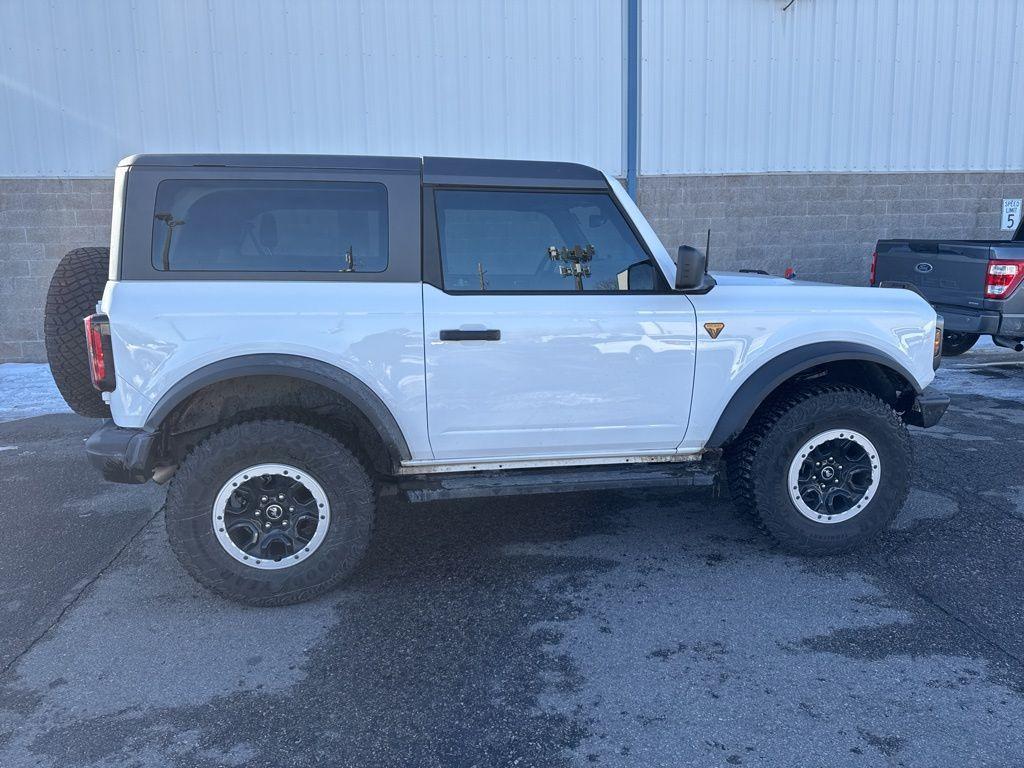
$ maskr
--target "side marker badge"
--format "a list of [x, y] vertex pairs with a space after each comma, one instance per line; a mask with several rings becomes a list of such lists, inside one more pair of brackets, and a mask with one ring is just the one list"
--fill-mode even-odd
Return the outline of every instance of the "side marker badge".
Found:
[[709, 322], [704, 324], [704, 328], [710, 337], [712, 339], [716, 339], [724, 328], [726, 324], [719, 322]]

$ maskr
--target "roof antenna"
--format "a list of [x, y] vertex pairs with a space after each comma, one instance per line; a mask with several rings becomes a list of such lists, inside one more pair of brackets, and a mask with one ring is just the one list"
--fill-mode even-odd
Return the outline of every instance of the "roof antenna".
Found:
[[711, 229], [710, 231], [710, 227], [707, 231], [706, 247], [705, 252], [705, 270], [707, 273], [709, 263], [710, 243]]

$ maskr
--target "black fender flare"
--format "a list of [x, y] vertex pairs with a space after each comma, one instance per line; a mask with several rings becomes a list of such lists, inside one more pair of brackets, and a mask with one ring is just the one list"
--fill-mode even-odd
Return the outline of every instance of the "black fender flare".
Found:
[[396, 419], [378, 395], [357, 377], [331, 364], [308, 357], [286, 354], [254, 354], [223, 359], [200, 368], [175, 383], [157, 402], [146, 421], [145, 430], [157, 431], [171, 412], [193, 394], [210, 385], [237, 378], [252, 376], [279, 376], [303, 380], [317, 384], [333, 391], [346, 399], [365, 416], [381, 437], [395, 466], [412, 457], [407, 443]]
[[764, 363], [743, 382], [728, 402], [706, 444], [706, 448], [719, 448], [734, 436], [743, 430], [760, 405], [783, 383], [797, 374], [823, 364], [841, 361], [863, 361], [875, 363], [889, 369], [909, 382], [919, 394], [921, 390], [915, 378], [901, 363], [886, 353], [866, 345], [852, 342], [819, 342], [795, 348], [779, 355]]

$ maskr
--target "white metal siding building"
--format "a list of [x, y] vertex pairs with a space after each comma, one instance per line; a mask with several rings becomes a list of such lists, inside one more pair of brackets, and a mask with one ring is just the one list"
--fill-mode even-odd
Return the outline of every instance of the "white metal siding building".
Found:
[[1024, 82], [1024, 2], [1010, 0], [797, 0], [787, 12], [779, 11], [780, 4], [761, 0], [686, 0], [682, 2], [644, 2], [643, 22], [642, 170], [647, 173], [739, 173], [825, 171], [914, 171], [1003, 170], [1024, 168], [1019, 89]]
[[0, 29], [25, 29], [25, 34], [6, 36], [0, 68], [5, 121], [0, 122], [0, 176], [109, 176], [119, 158], [138, 152], [268, 152], [485, 156], [570, 159], [619, 170], [622, 164], [623, 16], [621, 0], [542, 0], [474, 3], [455, 0], [355, 0], [186, 0], [179, 2], [117, 0], [100, 4], [29, 0], [0, 3]]
[[[1, 0], [0, 16], [0, 297], [30, 308], [28, 321], [0, 322], [0, 359], [39, 359], [42, 348], [36, 326], [50, 268], [65, 249], [104, 240], [109, 213], [109, 178], [119, 157], [140, 152], [253, 152], [423, 154], [575, 160], [625, 176], [631, 165], [639, 171], [638, 200], [668, 246], [702, 240], [710, 227], [718, 266], [793, 267], [810, 277], [863, 282], [872, 242], [883, 236], [976, 236], [998, 234], [1000, 200], [1024, 196], [1024, 145], [1019, 90], [1024, 80], [1024, 4], [1018, 0], [174, 0]], [[629, 120], [635, 113], [638, 141], [629, 142]], [[630, 72], [636, 73], [640, 88], [630, 91]]]
[[[624, 174], [626, 0], [214, 0], [74, 2], [70, 0], [6, 0], [0, 4], [0, 111], [0, 176], [108, 176], [119, 157], [137, 152], [278, 152], [460, 155], [574, 160]], [[849, 171], [1007, 170], [1024, 168], [1019, 88], [1024, 82], [1024, 4], [1016, 0], [797, 0], [785, 11], [785, 0], [641, 0], [641, 174]]]

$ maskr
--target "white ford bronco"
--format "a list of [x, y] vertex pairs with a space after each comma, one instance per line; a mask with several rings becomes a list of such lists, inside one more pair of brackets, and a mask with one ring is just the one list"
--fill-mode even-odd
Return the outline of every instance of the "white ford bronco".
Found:
[[684, 245], [674, 261], [618, 181], [589, 167], [567, 163], [354, 156], [143, 155], [126, 158], [116, 169], [111, 247], [72, 250], [57, 268], [48, 297], [46, 335], [51, 368], [65, 398], [80, 413], [109, 419], [85, 444], [90, 458], [110, 481], [168, 483], [165, 516], [170, 543], [184, 567], [205, 586], [229, 598], [262, 606], [306, 600], [339, 584], [354, 570], [372, 537], [377, 494], [396, 491], [417, 500], [634, 486], [710, 484], [721, 469], [736, 505], [756, 515], [767, 532], [793, 552], [827, 555], [860, 545], [885, 528], [906, 499], [912, 455], [906, 424], [928, 427], [940, 419], [949, 398], [928, 388], [940, 360], [942, 327], [933, 309], [914, 292], [804, 283], [759, 274], [707, 274], [706, 255]]

